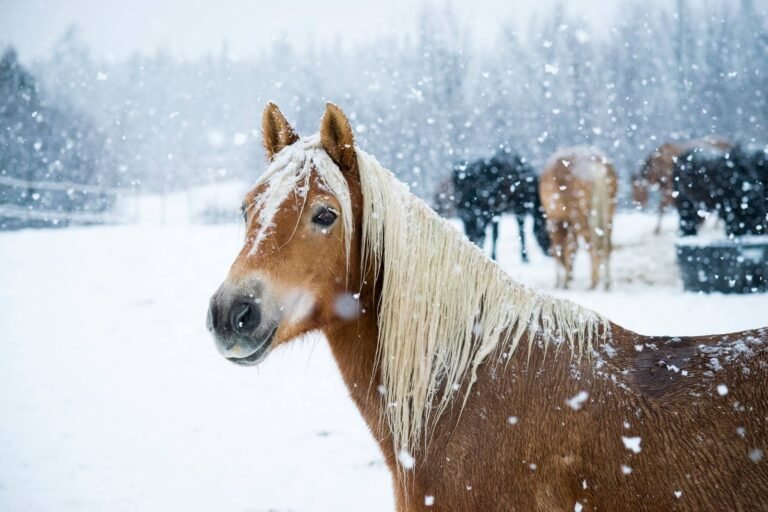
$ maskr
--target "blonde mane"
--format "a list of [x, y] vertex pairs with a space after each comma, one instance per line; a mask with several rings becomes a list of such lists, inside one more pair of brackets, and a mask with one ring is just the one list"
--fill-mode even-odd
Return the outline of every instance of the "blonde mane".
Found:
[[[511, 279], [505, 272], [412, 193], [391, 173], [366, 152], [356, 149], [363, 200], [362, 241], [362, 270], [372, 269], [381, 283], [378, 317], [378, 361], [382, 378], [383, 412], [392, 433], [396, 453], [416, 454], [426, 446], [432, 429], [458, 392], [467, 397], [476, 379], [479, 366], [492, 355], [499, 359], [504, 352], [508, 361], [526, 334], [528, 347], [539, 337], [546, 344], [566, 344], [576, 355], [587, 354], [610, 335], [609, 324], [604, 318], [576, 304], [537, 293]], [[337, 195], [344, 219], [346, 254], [349, 255], [352, 225], [350, 195], [341, 172], [320, 147], [318, 137], [300, 140], [279, 155], [260, 181], [276, 180], [264, 194], [260, 208], [269, 211], [280, 197], [287, 197], [285, 179], [292, 179], [294, 188], [308, 183], [308, 172], [312, 162], [321, 182]], [[294, 172], [277, 172], [291, 166]]]
[[426, 445], [432, 428], [459, 391], [467, 397], [476, 379], [479, 366], [492, 354], [499, 358], [504, 352], [508, 360], [526, 334], [529, 348], [538, 335], [556, 343], [565, 343], [578, 355], [586, 353], [609, 336], [609, 322], [593, 312], [568, 301], [540, 294], [514, 281], [500, 267], [414, 195], [391, 173], [365, 152], [356, 150], [363, 198], [363, 268], [370, 264], [382, 277], [381, 299], [378, 315], [379, 336], [378, 347], [386, 418], [392, 433], [396, 453], [415, 453]]

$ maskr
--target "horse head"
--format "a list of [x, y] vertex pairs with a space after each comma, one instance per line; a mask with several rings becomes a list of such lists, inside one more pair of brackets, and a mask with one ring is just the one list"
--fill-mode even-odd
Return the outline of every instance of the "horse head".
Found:
[[356, 236], [361, 217], [361, 195], [352, 130], [344, 113], [336, 105], [328, 104], [322, 120], [319, 135], [303, 139], [299, 137], [276, 106], [270, 103], [265, 109], [262, 122], [264, 145], [270, 164], [243, 200], [242, 209], [246, 230], [244, 243], [226, 278], [210, 300], [207, 323], [220, 353], [232, 362], [243, 365], [252, 365], [261, 362], [273, 348], [310, 331], [327, 327], [335, 322], [347, 321], [356, 316], [359, 306], [353, 292], [360, 287], [360, 245]]

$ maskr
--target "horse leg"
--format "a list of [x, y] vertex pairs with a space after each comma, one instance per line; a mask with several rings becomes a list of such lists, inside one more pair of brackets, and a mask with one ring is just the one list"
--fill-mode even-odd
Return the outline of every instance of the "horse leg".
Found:
[[661, 234], [662, 220], [665, 209], [664, 199], [663, 197], [660, 199], [659, 206], [657, 222], [654, 232], [655, 236]]
[[600, 276], [600, 270], [602, 258], [601, 257], [601, 250], [600, 246], [601, 242], [596, 235], [589, 242], [589, 251], [591, 263], [591, 268], [590, 291], [596, 288], [598, 284]]
[[525, 216], [522, 214], [518, 214], [516, 217], [518, 226], [519, 238], [521, 250], [521, 258], [523, 263], [527, 263], [529, 260], [526, 247], [524, 228]]
[[[612, 250], [612, 219], [608, 224], [603, 241], [603, 256], [602, 260], [604, 280], [604, 288], [607, 292], [611, 286], [610, 259]], [[615, 212], [611, 211], [611, 220]]]
[[499, 232], [499, 222], [497, 219], [493, 219], [491, 223], [492, 233], [492, 247], [491, 256], [493, 260], [496, 260], [496, 253], [497, 243]]
[[585, 242], [590, 258], [590, 290], [595, 289], [598, 284], [600, 276], [600, 271], [602, 259], [602, 244], [605, 233], [598, 233], [593, 226], [589, 224], [589, 219], [583, 219], [578, 225], [578, 234]]
[[483, 219], [476, 217], [466, 217], [462, 219], [464, 227], [464, 231], [468, 239], [482, 250], [484, 249], [484, 243], [487, 224], [483, 224]]
[[565, 288], [566, 284], [565, 278], [561, 276], [565, 268], [565, 261], [564, 257], [566, 250], [566, 231], [562, 222], [548, 221], [547, 228], [550, 236], [551, 246], [551, 253], [555, 262], [556, 277], [555, 288]]
[[571, 223], [569, 222], [564, 225], [565, 237], [564, 235], [565, 240], [563, 254], [563, 264], [565, 272], [563, 288], [565, 289], [569, 288], [573, 278], [573, 264], [576, 252], [578, 248], [578, 237], [577, 228]]

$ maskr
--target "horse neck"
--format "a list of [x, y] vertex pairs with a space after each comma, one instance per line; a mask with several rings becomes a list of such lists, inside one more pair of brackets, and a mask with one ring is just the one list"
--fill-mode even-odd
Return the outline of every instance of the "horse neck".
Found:
[[381, 381], [379, 367], [377, 363], [378, 325], [376, 314], [376, 299], [372, 297], [366, 298], [364, 293], [360, 296], [361, 314], [357, 319], [331, 326], [324, 331], [334, 358], [351, 396], [380, 446], [388, 463], [394, 464], [394, 452], [388, 429], [381, 406], [382, 402], [379, 386]]

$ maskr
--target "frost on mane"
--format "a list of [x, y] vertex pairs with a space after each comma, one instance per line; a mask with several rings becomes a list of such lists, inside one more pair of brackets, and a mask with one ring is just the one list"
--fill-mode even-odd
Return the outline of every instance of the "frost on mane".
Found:
[[547, 161], [545, 168], [549, 168], [560, 162], [567, 167], [571, 168], [576, 176], [587, 181], [591, 181], [604, 176], [606, 171], [605, 165], [612, 163], [605, 153], [596, 147], [584, 145], [562, 148], [553, 154]]
[[[537, 293], [510, 278], [499, 266], [412, 193], [391, 173], [365, 152], [358, 150], [357, 155], [363, 199], [362, 245], [363, 268], [369, 268], [382, 277], [381, 302], [379, 313], [378, 359], [388, 402], [400, 404], [384, 409], [397, 451], [405, 445], [415, 450], [424, 448], [437, 421], [457, 394], [462, 393], [466, 400], [476, 379], [479, 366], [491, 356], [499, 360], [505, 353], [507, 363], [523, 338], [529, 346], [537, 342], [565, 344], [577, 355], [588, 354], [610, 336], [610, 325], [604, 318], [576, 304]], [[471, 273], [454, 272], [456, 268], [472, 269]], [[443, 386], [446, 381], [460, 385]]]
[[348, 255], [353, 230], [352, 225], [351, 200], [346, 180], [338, 167], [331, 159], [322, 147], [319, 135], [313, 135], [299, 140], [279, 152], [261, 177], [257, 181], [253, 187], [266, 187], [250, 207], [253, 219], [258, 219], [259, 227], [251, 242], [250, 255], [257, 254], [263, 241], [271, 232], [274, 227], [275, 216], [291, 193], [295, 192], [305, 203], [313, 169], [321, 187], [337, 199], [341, 205], [345, 236], [345, 249]]

